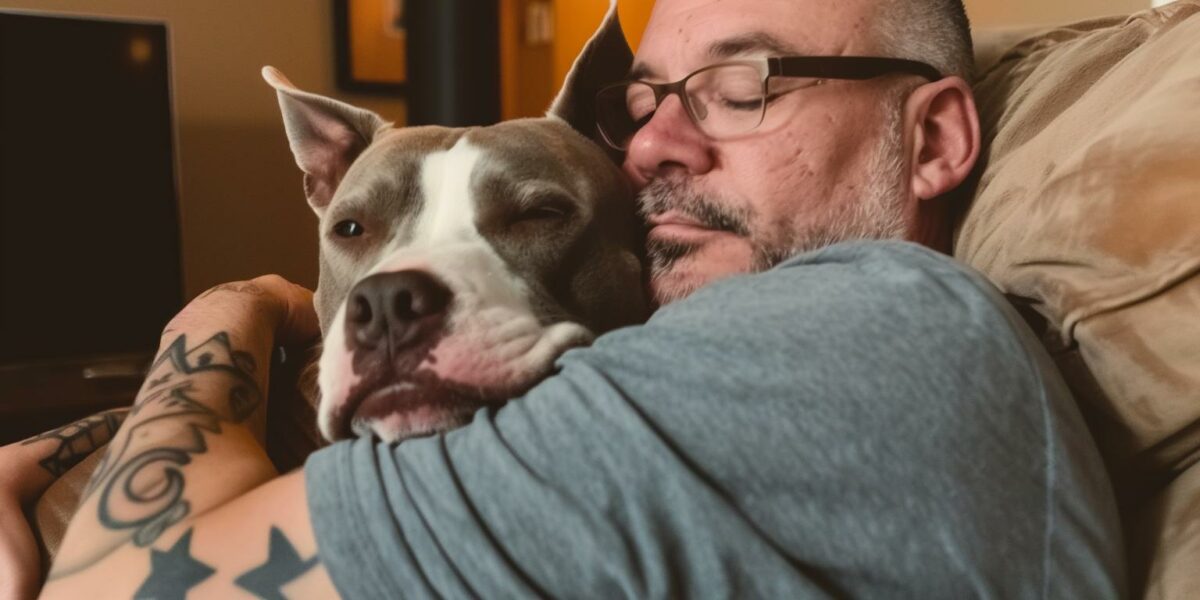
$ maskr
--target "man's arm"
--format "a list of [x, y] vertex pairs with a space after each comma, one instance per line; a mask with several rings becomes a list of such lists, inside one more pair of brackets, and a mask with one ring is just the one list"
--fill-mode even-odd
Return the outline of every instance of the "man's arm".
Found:
[[109, 442], [127, 415], [129, 409], [119, 408], [101, 412], [21, 441], [0, 448], [0, 454], [7, 466], [20, 471], [19, 491], [25, 499], [32, 499], [42, 492], [52, 483], [96, 450]]
[[303, 339], [316, 333], [309, 292], [270, 276], [245, 283], [218, 287], [197, 299], [173, 320], [163, 337], [161, 351], [125, 423], [114, 438], [86, 491], [55, 560], [44, 593], [48, 597], [73, 597], [98, 591], [121, 597], [182, 598], [191, 591], [226, 596], [231, 587], [268, 597], [280, 597], [266, 588], [293, 584], [324, 593], [330, 591], [315, 558], [315, 543], [308, 528], [301, 474], [278, 479], [263, 449], [267, 368], [277, 334]]
[[0, 448], [0, 597], [30, 597], [36, 592], [41, 576], [40, 553], [31, 527], [26, 518], [26, 512], [54, 481], [111, 439], [127, 413], [127, 409], [117, 409], [96, 414], [36, 436]]
[[[143, 548], [131, 542], [120, 546], [97, 561], [65, 576], [52, 573], [43, 592], [43, 598], [79, 598], [83, 593], [97, 597], [132, 598], [226, 598], [241, 595], [265, 598], [334, 598], [338, 596], [320, 560], [305, 499], [303, 472], [298, 471], [266, 482], [201, 515], [189, 517], [166, 529], [154, 542]], [[203, 479], [188, 473], [190, 486]]]

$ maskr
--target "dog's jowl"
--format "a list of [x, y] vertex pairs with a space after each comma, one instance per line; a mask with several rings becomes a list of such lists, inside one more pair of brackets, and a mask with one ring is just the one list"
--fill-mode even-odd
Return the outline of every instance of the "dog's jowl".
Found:
[[557, 117], [512, 121], [485, 128], [453, 129], [434, 127], [395, 128], [371, 112], [295, 88], [277, 70], [266, 68], [263, 75], [278, 92], [289, 142], [304, 176], [305, 193], [320, 222], [320, 279], [315, 299], [325, 341], [319, 363], [319, 428], [328, 439], [373, 434], [387, 440], [445, 430], [465, 423], [477, 409], [518, 395], [552, 371], [554, 359], [569, 348], [587, 344], [599, 333], [644, 319], [648, 311], [642, 288], [641, 239], [631, 193], [611, 159], [594, 143]]

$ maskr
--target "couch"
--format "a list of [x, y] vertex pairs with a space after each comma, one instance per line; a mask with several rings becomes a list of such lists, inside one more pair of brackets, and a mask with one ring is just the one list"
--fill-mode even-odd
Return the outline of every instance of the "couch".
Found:
[[1125, 530], [1133, 595], [1149, 598], [1200, 598], [1200, 347], [1200, 0], [1182, 0], [1155, 10], [1038, 30], [1005, 30], [978, 34], [976, 91], [985, 147], [955, 238], [954, 256], [984, 273], [1014, 302], [1041, 336], [1070, 385], [1101, 450], [1118, 499]]

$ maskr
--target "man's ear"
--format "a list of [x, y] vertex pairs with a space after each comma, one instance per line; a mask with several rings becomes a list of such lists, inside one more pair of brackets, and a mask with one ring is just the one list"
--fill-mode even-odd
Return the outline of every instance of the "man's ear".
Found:
[[547, 116], [561, 118], [586, 137], [599, 140], [596, 122], [595, 95], [603, 86], [625, 79], [633, 61], [633, 54], [626, 40], [619, 21], [616, 0], [610, 0], [609, 9], [601, 25], [582, 50], [565, 79], [563, 87], [549, 109]]
[[309, 204], [320, 215], [332, 200], [337, 187], [350, 166], [380, 132], [392, 125], [373, 112], [358, 108], [336, 100], [297, 89], [281, 72], [267, 65], [262, 71], [263, 78], [276, 90], [290, 147], [297, 163], [304, 174], [304, 188]]
[[914, 118], [914, 135], [912, 139], [913, 163], [911, 189], [914, 196], [922, 200], [937, 198], [957, 188], [969, 175], [980, 153], [980, 126], [973, 95], [967, 82], [959, 77], [949, 77], [919, 87], [910, 95], [907, 105]]

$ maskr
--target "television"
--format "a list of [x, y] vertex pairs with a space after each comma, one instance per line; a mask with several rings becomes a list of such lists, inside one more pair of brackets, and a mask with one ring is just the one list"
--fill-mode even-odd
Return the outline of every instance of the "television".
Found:
[[0, 368], [154, 352], [164, 325], [183, 303], [168, 34], [165, 24], [0, 11]]

